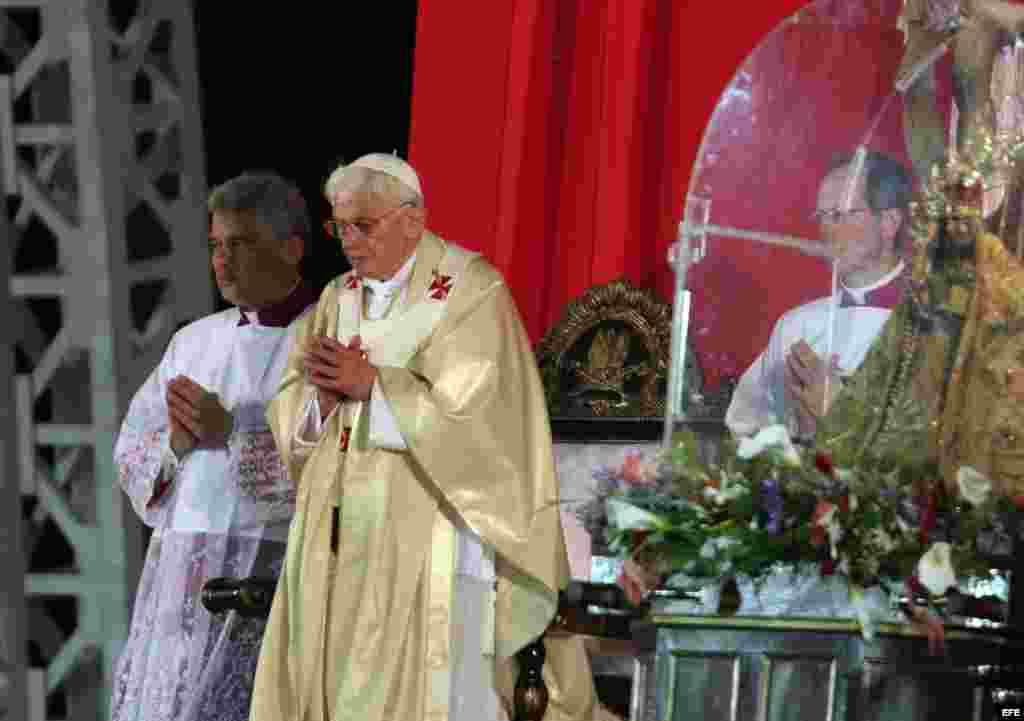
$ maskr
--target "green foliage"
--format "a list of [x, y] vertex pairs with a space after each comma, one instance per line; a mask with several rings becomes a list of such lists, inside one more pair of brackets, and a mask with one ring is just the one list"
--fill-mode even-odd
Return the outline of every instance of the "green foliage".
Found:
[[[638, 557], [667, 574], [682, 573], [691, 578], [713, 580], [739, 574], [757, 582], [781, 566], [795, 570], [809, 563], [819, 564], [824, 573], [840, 573], [859, 588], [891, 583], [915, 574], [919, 560], [932, 542], [943, 540], [952, 543], [954, 566], [962, 577], [988, 571], [977, 540], [1015, 510], [1009, 502], [992, 500], [978, 507], [953, 503], [938, 484], [921, 483], [922, 479], [938, 479], [937, 469], [931, 464], [849, 469], [835, 468], [827, 455], [804, 448], [797, 460], [773, 446], [747, 460], [726, 451], [723, 465], [705, 467], [697, 461], [697, 441], [690, 432], [675, 434], [672, 447], [646, 466], [649, 475], [630, 482], [621, 477], [594, 501], [603, 503], [612, 496], [658, 518], [653, 528], [608, 528], [609, 543], [624, 557]], [[930, 524], [923, 535], [921, 521]], [[936, 510], [934, 524], [928, 508]]]

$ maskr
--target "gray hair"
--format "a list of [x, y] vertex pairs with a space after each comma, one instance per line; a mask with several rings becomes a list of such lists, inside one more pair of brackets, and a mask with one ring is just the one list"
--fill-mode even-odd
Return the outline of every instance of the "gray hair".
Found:
[[349, 192], [355, 195], [363, 195], [412, 207], [423, 207], [423, 196], [394, 176], [389, 174], [361, 166], [339, 165], [330, 175], [324, 185], [324, 195], [330, 203], [339, 192]]
[[266, 171], [254, 172], [250, 171], [230, 179], [214, 188], [210, 193], [207, 204], [208, 212], [240, 212], [252, 214], [270, 228], [275, 238], [283, 241], [290, 237], [298, 236], [308, 243], [311, 235], [311, 220], [307, 204], [301, 193], [295, 185], [278, 174]]

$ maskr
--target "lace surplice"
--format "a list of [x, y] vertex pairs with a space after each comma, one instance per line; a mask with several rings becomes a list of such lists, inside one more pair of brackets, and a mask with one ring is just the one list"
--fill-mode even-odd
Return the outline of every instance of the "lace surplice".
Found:
[[[120, 483], [143, 522], [153, 529], [135, 602], [130, 633], [115, 669], [111, 721], [243, 721], [247, 719], [256, 665], [265, 622], [236, 616], [214, 617], [201, 605], [200, 594], [205, 581], [217, 577], [278, 576], [283, 562], [288, 523], [294, 510], [295, 493], [263, 417], [264, 407], [275, 391], [291, 338], [286, 328], [237, 327], [237, 311], [232, 309], [192, 324], [174, 337], [161, 363], [136, 394], [125, 417], [115, 449]], [[167, 381], [182, 373], [216, 394], [235, 420], [226, 448], [195, 450], [178, 463], [169, 453], [166, 396]]]
[[130, 634], [115, 673], [111, 717], [116, 721], [165, 721], [184, 719], [215, 719], [226, 721], [243, 721], [247, 718], [255, 669], [265, 623], [262, 619], [244, 619], [233, 613], [226, 618], [213, 616], [199, 603], [201, 585], [211, 577], [278, 576], [285, 544], [264, 542], [254, 538], [200, 534], [156, 533], [151, 540], [135, 604]]

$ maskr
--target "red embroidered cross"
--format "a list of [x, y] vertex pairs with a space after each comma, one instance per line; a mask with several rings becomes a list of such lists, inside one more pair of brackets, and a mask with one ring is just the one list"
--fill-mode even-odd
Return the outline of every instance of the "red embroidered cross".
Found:
[[434, 278], [428, 290], [428, 296], [434, 299], [441, 300], [445, 300], [451, 291], [453, 282], [451, 276], [440, 274], [435, 270], [433, 271]]
[[350, 275], [345, 284], [345, 288], [351, 290], [356, 289], [360, 287], [360, 279], [356, 274]]
[[351, 427], [347, 426], [342, 429], [340, 436], [339, 443], [339, 448], [342, 453], [347, 452], [349, 444], [351, 433]]

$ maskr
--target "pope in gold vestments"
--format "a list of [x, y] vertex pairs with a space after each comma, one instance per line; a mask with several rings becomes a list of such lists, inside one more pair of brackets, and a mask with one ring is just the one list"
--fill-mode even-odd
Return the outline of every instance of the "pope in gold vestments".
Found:
[[[566, 584], [568, 572], [546, 406], [532, 350], [509, 291], [499, 273], [484, 259], [425, 231], [417, 246], [406, 291], [379, 322], [365, 317], [362, 279], [349, 272], [327, 285], [316, 309], [299, 324], [294, 350], [279, 393], [268, 409], [270, 423], [299, 491], [285, 565], [272, 608], [256, 678], [251, 721], [408, 721], [447, 719], [452, 688], [452, 651], [463, 619], [453, 612], [456, 527], [468, 528], [494, 556], [496, 580], [485, 611], [483, 663], [492, 663], [506, 711], [515, 677], [513, 654], [544, 632], [555, 611], [558, 590]], [[358, 333], [378, 381], [406, 445], [401, 451], [374, 443], [370, 402], [347, 402], [327, 419], [315, 448], [297, 452], [293, 439], [313, 391], [304, 374], [302, 350], [311, 334], [347, 340]], [[551, 696], [546, 720], [611, 718], [595, 699], [589, 665], [580, 643], [548, 640], [545, 677]]]

